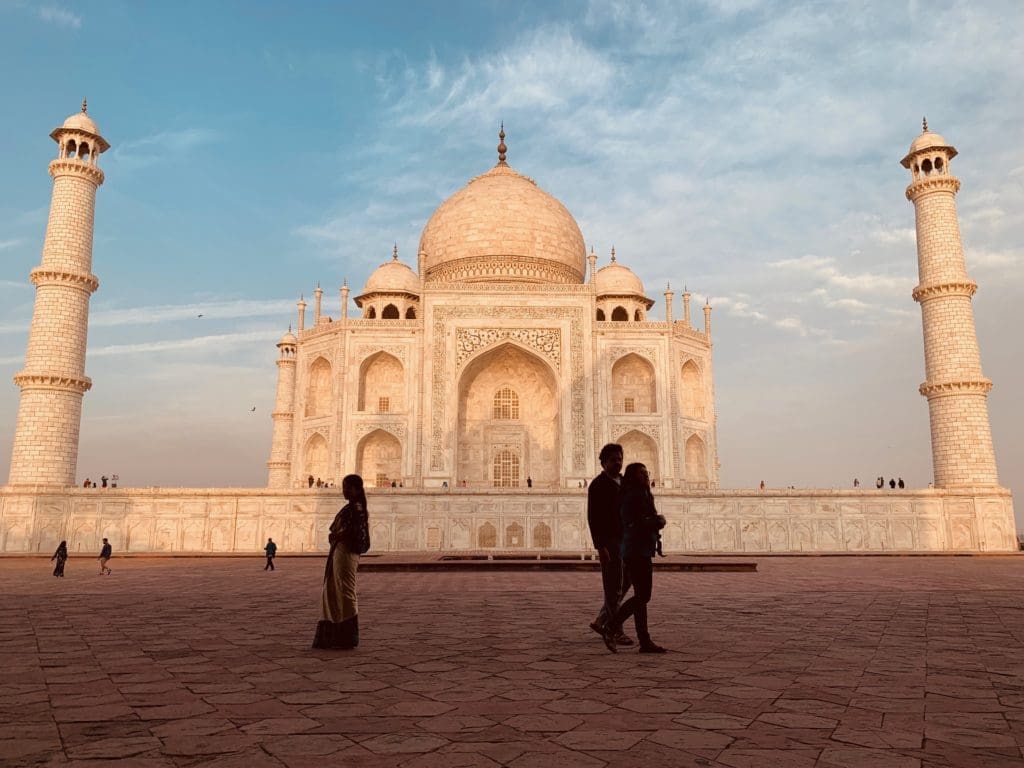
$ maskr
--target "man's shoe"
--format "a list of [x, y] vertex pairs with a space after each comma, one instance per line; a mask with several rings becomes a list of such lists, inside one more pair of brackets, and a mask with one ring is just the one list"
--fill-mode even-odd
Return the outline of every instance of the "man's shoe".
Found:
[[596, 633], [600, 635], [604, 635], [604, 628], [599, 622], [595, 621], [589, 624], [590, 629]]
[[615, 633], [608, 631], [601, 631], [602, 639], [607, 649], [613, 653], [617, 653], [617, 648], [615, 640]]
[[667, 652], [667, 649], [652, 642], [645, 644], [641, 644], [639, 650], [640, 653], [662, 654]]
[[625, 634], [621, 632], [615, 636], [615, 641], [617, 645], [622, 646], [630, 646], [634, 645], [634, 640]]

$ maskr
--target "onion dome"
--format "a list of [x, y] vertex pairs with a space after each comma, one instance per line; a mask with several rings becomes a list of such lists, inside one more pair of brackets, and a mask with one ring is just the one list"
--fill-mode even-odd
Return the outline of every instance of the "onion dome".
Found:
[[80, 112], [70, 115], [59, 128], [55, 130], [50, 134], [56, 141], [59, 133], [66, 131], [72, 131], [85, 134], [94, 139], [100, 152], [104, 152], [109, 148], [109, 144], [100, 134], [97, 124], [87, 113], [87, 102], [84, 98]]
[[415, 272], [408, 266], [398, 260], [397, 244], [393, 252], [391, 260], [380, 265], [368, 278], [360, 296], [355, 298], [356, 306], [362, 306], [362, 300], [373, 294], [407, 294], [419, 296], [421, 288], [420, 280]]
[[426, 282], [511, 282], [557, 284], [583, 284], [586, 272], [586, 256], [583, 238], [577, 222], [561, 202], [537, 186], [533, 180], [516, 172], [505, 161], [504, 134], [502, 130], [498, 163], [488, 172], [475, 178], [439, 206], [428, 221], [422, 233], [419, 246], [420, 268]]

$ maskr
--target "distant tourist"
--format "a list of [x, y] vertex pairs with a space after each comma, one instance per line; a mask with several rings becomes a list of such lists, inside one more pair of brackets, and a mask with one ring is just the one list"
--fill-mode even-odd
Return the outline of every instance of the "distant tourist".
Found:
[[313, 487], [314, 483], [315, 480], [313, 475], [311, 473], [308, 477], [308, 485], [311, 489]]
[[896, 481], [894, 479], [890, 479], [889, 481], [889, 485], [890, 489], [895, 489], [896, 485]]
[[633, 585], [634, 595], [620, 606], [613, 620], [609, 622], [603, 635], [606, 647], [613, 653], [617, 651], [615, 635], [629, 615], [633, 615], [640, 653], [665, 653], [666, 649], [652, 641], [648, 627], [648, 604], [652, 596], [653, 576], [652, 559], [656, 552], [658, 538], [666, 523], [665, 518], [657, 512], [649, 486], [649, 476], [646, 466], [640, 463], [627, 465], [622, 481], [621, 504], [622, 539], [620, 550], [625, 569]]
[[359, 645], [358, 607], [356, 581], [359, 557], [370, 549], [367, 505], [362, 477], [354, 474], [345, 476], [342, 482], [342, 494], [348, 502], [337, 514], [329, 529], [330, 549], [326, 561], [322, 595], [322, 618], [317, 625], [313, 647], [324, 649], [352, 649]]
[[527, 487], [532, 489], [533, 485], [532, 477], [528, 476], [526, 481], [527, 483]]
[[112, 556], [112, 547], [107, 538], [102, 539], [103, 544], [100, 555], [99, 555], [100, 575], [110, 575], [113, 571], [106, 565]]
[[903, 489], [905, 488], [905, 484], [902, 478], [903, 477], [900, 477], [897, 482], [898, 488]]
[[108, 477], [104, 475], [105, 476], [101, 476], [101, 487], [103, 488], [107, 488], [108, 486]]
[[278, 546], [273, 542], [272, 538], [268, 538], [267, 544], [265, 545], [266, 563], [264, 570], [275, 571], [274, 560]]
[[66, 541], [61, 541], [51, 559], [51, 562], [56, 561], [56, 565], [53, 571], [53, 576], [63, 578], [66, 560], [68, 559], [68, 553]]
[[880, 475], [876, 480], [876, 488], [881, 490], [884, 486], [884, 478]]
[[858, 478], [854, 478], [853, 483], [853, 487], [855, 488], [859, 488], [860, 484], [860, 483]]
[[766, 486], [765, 482], [766, 481], [762, 480], [760, 482], [760, 490], [765, 490]]
[[91, 486], [91, 480], [87, 477], [83, 483], [83, 488], [90, 488]]
[[[602, 573], [603, 600], [601, 610], [589, 627], [604, 638], [610, 629], [609, 622], [613, 622], [621, 601], [631, 585], [623, 564], [621, 552], [622, 527], [620, 513], [620, 488], [622, 480], [623, 450], [621, 444], [609, 443], [601, 449], [598, 457], [603, 471], [589, 484], [587, 507], [588, 522], [594, 548], [598, 551]], [[612, 644], [633, 645], [633, 640], [621, 632], [621, 627], [611, 638]]]

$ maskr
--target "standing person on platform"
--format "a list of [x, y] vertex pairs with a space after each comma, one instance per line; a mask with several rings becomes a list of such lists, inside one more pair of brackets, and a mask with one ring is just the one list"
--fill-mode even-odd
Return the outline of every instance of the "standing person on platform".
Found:
[[[602, 448], [599, 455], [602, 471], [589, 485], [587, 508], [588, 521], [594, 547], [598, 551], [602, 570], [603, 604], [597, 617], [590, 625], [591, 629], [604, 637], [608, 623], [615, 615], [622, 598], [629, 589], [630, 582], [622, 563], [620, 549], [622, 533], [619, 504], [623, 450], [621, 444], [609, 443]], [[634, 641], [620, 631], [614, 637], [615, 642], [622, 645], [631, 645]]]
[[272, 538], [268, 538], [267, 544], [265, 545], [266, 563], [264, 570], [275, 571], [274, 560], [278, 546], [273, 542]]
[[56, 565], [53, 572], [53, 576], [63, 578], [66, 560], [68, 559], [68, 553], [66, 541], [61, 541], [52, 558], [51, 557], [51, 562], [56, 561]]
[[102, 538], [103, 545], [98, 559], [100, 566], [100, 575], [110, 575], [113, 571], [106, 565], [112, 556], [112, 547], [107, 538]]
[[345, 477], [342, 482], [343, 497], [349, 502], [337, 514], [329, 529], [330, 550], [326, 562], [322, 596], [322, 619], [318, 623], [312, 647], [327, 649], [352, 649], [359, 645], [358, 607], [356, 585], [356, 576], [359, 559], [370, 547], [367, 506], [362, 477], [352, 474]]
[[656, 510], [650, 490], [650, 480], [645, 464], [635, 463], [627, 466], [622, 480], [621, 503], [622, 535], [621, 552], [624, 568], [633, 584], [634, 595], [619, 608], [613, 620], [608, 621], [603, 639], [610, 652], [617, 652], [615, 634], [621, 630], [621, 625], [629, 615], [633, 615], [641, 653], [665, 653], [666, 649], [653, 642], [648, 631], [648, 616], [647, 607], [652, 595], [653, 572], [652, 559], [655, 553], [660, 530], [665, 527], [666, 521]]

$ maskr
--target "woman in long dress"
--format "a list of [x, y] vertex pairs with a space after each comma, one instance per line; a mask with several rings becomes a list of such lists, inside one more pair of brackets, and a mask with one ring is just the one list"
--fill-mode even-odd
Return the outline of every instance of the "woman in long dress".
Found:
[[330, 550], [327, 557], [323, 587], [321, 620], [317, 624], [313, 647], [325, 649], [352, 649], [359, 645], [358, 611], [356, 576], [360, 555], [370, 549], [367, 506], [362, 477], [352, 474], [342, 480], [342, 494], [348, 502], [337, 514], [329, 529]]
[[621, 517], [623, 528], [621, 552], [623, 563], [633, 585], [634, 595], [622, 604], [613, 620], [608, 622], [603, 636], [609, 651], [616, 652], [615, 636], [620, 633], [623, 622], [632, 614], [641, 653], [665, 653], [666, 649], [652, 641], [648, 628], [647, 606], [651, 598], [653, 582], [652, 558], [655, 554], [660, 536], [660, 530], [666, 526], [665, 518], [657, 512], [650, 489], [650, 478], [646, 467], [641, 463], [634, 463], [627, 466], [623, 476], [620, 500]]
[[66, 560], [68, 559], [68, 553], [66, 541], [61, 541], [51, 560], [52, 563], [56, 559], [56, 565], [53, 572], [53, 577], [64, 577], [64, 572]]

